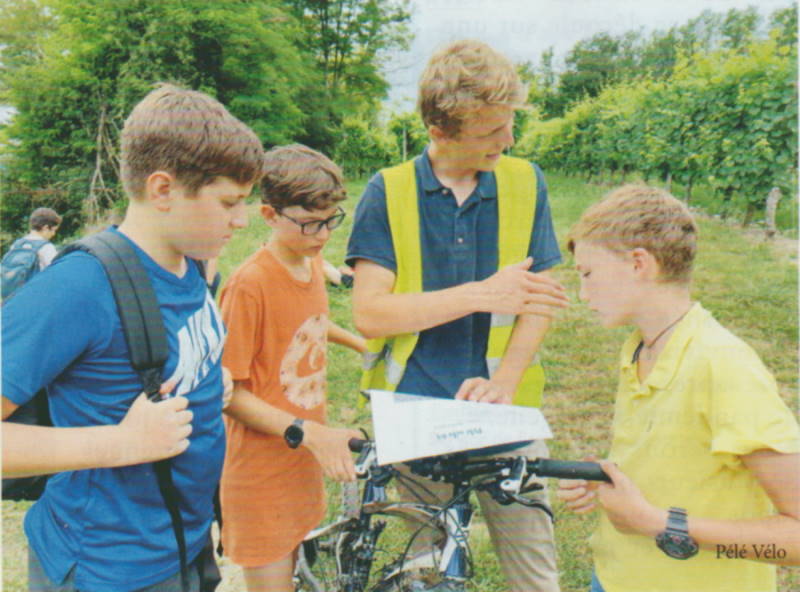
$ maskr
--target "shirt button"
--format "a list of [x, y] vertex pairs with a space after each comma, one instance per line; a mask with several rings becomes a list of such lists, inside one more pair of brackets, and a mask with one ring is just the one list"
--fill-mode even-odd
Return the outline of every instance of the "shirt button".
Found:
[[462, 237], [458, 237], [457, 239], [457, 243], [460, 244], [461, 244], [465, 241], [464, 240]]

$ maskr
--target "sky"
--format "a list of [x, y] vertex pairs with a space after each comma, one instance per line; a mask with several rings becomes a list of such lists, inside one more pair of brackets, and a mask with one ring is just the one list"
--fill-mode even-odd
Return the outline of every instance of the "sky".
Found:
[[413, 108], [418, 78], [428, 58], [435, 49], [446, 42], [462, 38], [474, 38], [487, 42], [516, 62], [531, 61], [538, 66], [541, 54], [550, 47], [554, 48], [556, 64], [562, 63], [565, 56], [576, 42], [601, 32], [617, 35], [632, 30], [642, 30], [645, 34], [683, 24], [708, 9], [718, 12], [757, 6], [761, 15], [766, 18], [777, 9], [792, 5], [795, 0], [413, 0], [410, 30], [416, 35], [409, 51], [395, 56], [384, 68], [391, 87], [388, 103], [391, 109], [406, 110]]
[[[390, 110], [406, 111], [414, 108], [418, 78], [429, 56], [440, 45], [459, 38], [475, 38], [487, 42], [517, 63], [528, 60], [538, 65], [542, 51], [554, 47], [556, 66], [576, 42], [603, 31], [616, 35], [632, 30], [642, 30], [646, 33], [656, 30], [665, 30], [674, 25], [681, 25], [708, 9], [719, 12], [756, 5], [765, 18], [777, 9], [789, 6], [796, 0], [412, 0], [412, 17], [410, 28], [415, 35], [409, 51], [397, 54], [386, 64], [385, 72], [391, 87], [387, 104]], [[0, 122], [11, 116], [7, 107], [0, 106]]]

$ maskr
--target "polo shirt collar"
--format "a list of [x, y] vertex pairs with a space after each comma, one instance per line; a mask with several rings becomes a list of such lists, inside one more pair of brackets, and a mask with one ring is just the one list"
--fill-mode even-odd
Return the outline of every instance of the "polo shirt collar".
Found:
[[[427, 193], [441, 192], [444, 188], [444, 186], [435, 175], [433, 171], [429, 155], [429, 146], [426, 146], [422, 154], [417, 161], [416, 169], [419, 177], [422, 188]], [[478, 181], [477, 190], [480, 197], [486, 199], [496, 199], [497, 195], [497, 187], [495, 175], [490, 172], [484, 172], [482, 171], [478, 173]]]
[[[642, 384], [642, 388], [649, 387], [657, 389], [666, 388], [676, 374], [684, 352], [701, 327], [710, 318], [710, 313], [703, 308], [700, 303], [695, 303], [680, 322], [676, 326], [658, 357], [654, 366]], [[632, 361], [633, 355], [642, 338], [638, 328], [629, 337], [623, 346], [621, 353], [621, 361], [622, 371], [636, 377], [636, 363]]]

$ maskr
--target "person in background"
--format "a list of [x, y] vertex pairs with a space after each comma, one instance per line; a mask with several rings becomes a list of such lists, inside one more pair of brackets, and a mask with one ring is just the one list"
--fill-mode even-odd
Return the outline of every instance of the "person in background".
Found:
[[29, 219], [29, 233], [13, 243], [0, 264], [2, 276], [2, 299], [6, 300], [39, 272], [45, 269], [52, 261], [57, 254], [57, 250], [51, 241], [55, 235], [63, 219], [53, 209], [41, 207], [34, 210]]

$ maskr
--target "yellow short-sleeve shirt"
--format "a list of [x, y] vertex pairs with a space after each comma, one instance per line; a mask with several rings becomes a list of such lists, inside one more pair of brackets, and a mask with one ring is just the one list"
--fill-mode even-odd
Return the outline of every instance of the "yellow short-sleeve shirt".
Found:
[[[622, 346], [610, 457], [640, 488], [648, 500], [659, 508], [674, 506], [687, 509], [689, 515], [715, 519], [746, 519], [774, 515], [773, 505], [753, 475], [744, 466], [739, 456], [764, 448], [784, 453], [800, 453], [800, 432], [795, 418], [779, 395], [774, 378], [749, 346], [720, 325], [702, 306], [696, 303], [674, 330], [648, 377], [640, 384], [632, 356], [642, 337], [636, 330]], [[677, 592], [766, 592], [775, 590], [775, 569], [773, 565], [717, 556], [715, 550], [702, 550], [694, 557], [684, 561], [671, 558], [658, 549], [653, 538], [620, 534], [603, 514], [591, 542], [597, 575], [606, 592], [672, 591]]]

